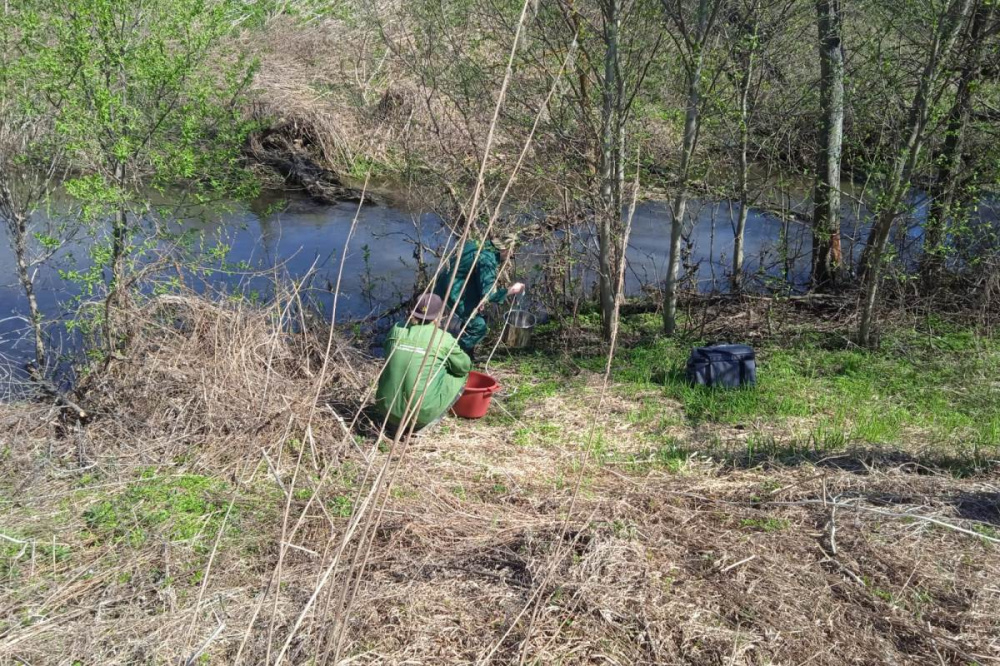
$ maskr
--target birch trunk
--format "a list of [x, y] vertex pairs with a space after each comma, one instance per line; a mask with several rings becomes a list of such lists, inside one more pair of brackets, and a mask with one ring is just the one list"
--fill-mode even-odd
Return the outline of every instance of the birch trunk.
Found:
[[19, 281], [28, 303], [30, 322], [34, 338], [36, 364], [40, 373], [44, 374], [46, 363], [46, 356], [42, 315], [38, 305], [28, 257], [28, 240], [27, 217], [22, 214], [18, 214], [9, 226], [13, 234], [12, 242]]
[[746, 55], [740, 82], [740, 147], [739, 200], [740, 208], [734, 235], [733, 266], [731, 282], [733, 291], [738, 292], [742, 290], [744, 265], [744, 244], [746, 224], [749, 210], [749, 158], [750, 118], [749, 99], [752, 82], [760, 19], [759, 14], [760, 2], [753, 4], [753, 26], [751, 32], [752, 43]]
[[612, 334], [615, 302], [614, 285], [615, 266], [614, 255], [614, 224], [621, 211], [615, 210], [618, 176], [615, 156], [619, 149], [617, 108], [616, 100], [619, 90], [617, 79], [618, 69], [618, 41], [620, 22], [620, 0], [608, 0], [605, 10], [606, 32], [605, 73], [603, 84], [602, 135], [601, 158], [601, 194], [602, 208], [599, 227], [599, 292], [602, 316], [602, 330], [605, 340], [610, 340]]
[[688, 84], [686, 112], [679, 172], [678, 190], [672, 204], [670, 249], [664, 301], [664, 333], [669, 336], [673, 335], [676, 329], [677, 302], [680, 273], [680, 253], [683, 234], [683, 225], [687, 205], [690, 168], [699, 130], [702, 76], [709, 6], [711, 0], [699, 0], [697, 33], [693, 45], [692, 61], [688, 69]]
[[10, 243], [14, 256], [19, 283], [28, 303], [30, 323], [34, 339], [36, 363], [40, 374], [44, 374], [47, 359], [42, 314], [39, 308], [31, 272], [31, 261], [29, 255], [29, 226], [31, 205], [15, 199], [14, 191], [11, 185], [11, 176], [8, 165], [0, 164], [0, 218], [6, 227]]
[[812, 284], [814, 288], [827, 288], [835, 284], [842, 260], [840, 236], [841, 208], [840, 186], [844, 115], [844, 54], [842, 42], [842, 25], [840, 0], [817, 0], [816, 4], [821, 73], [821, 94], [822, 120], [816, 177], [814, 188], [812, 267]]

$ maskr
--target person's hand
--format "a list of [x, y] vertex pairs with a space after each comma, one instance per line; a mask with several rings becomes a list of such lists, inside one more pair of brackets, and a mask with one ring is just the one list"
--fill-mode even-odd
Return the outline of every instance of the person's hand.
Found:
[[516, 296], [524, 292], [525, 287], [524, 283], [517, 282], [508, 287], [508, 295]]

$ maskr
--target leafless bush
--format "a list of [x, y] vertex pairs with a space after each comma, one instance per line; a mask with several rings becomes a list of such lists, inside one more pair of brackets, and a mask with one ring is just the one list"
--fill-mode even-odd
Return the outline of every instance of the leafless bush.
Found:
[[[88, 430], [95, 455], [108, 458], [135, 457], [148, 463], [172, 460], [195, 452], [219, 472], [239, 461], [291, 435], [301, 436], [312, 414], [319, 363], [326, 340], [326, 327], [305, 316], [292, 292], [280, 294], [271, 307], [258, 307], [236, 300], [213, 299], [190, 294], [157, 296], [137, 305], [127, 314], [135, 334], [124, 356], [110, 360], [105, 370], [88, 375], [78, 389], [94, 421]], [[372, 363], [357, 350], [335, 337], [335, 363], [320, 392], [325, 401], [355, 406], [372, 378]], [[318, 422], [312, 425], [314, 438], [340, 433], [339, 427], [327, 434]], [[322, 454], [336, 458], [338, 452], [327, 449]]]

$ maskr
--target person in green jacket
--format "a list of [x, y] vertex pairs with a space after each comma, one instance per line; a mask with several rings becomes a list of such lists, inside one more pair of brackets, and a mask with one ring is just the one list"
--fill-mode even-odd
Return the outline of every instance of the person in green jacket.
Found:
[[489, 241], [480, 249], [480, 242], [468, 240], [457, 257], [458, 267], [452, 283], [452, 274], [455, 270], [455, 258], [439, 273], [435, 284], [434, 293], [445, 301], [449, 309], [455, 308], [455, 315], [465, 331], [458, 339], [459, 346], [473, 359], [475, 348], [488, 334], [488, 326], [480, 311], [486, 302], [501, 303], [509, 296], [515, 296], [523, 292], [525, 284], [517, 282], [506, 288], [497, 288], [498, 270], [512, 255], [517, 243], [517, 237], [512, 235]]
[[471, 359], [461, 349], [452, 335], [438, 325], [445, 306], [441, 298], [431, 293], [421, 296], [410, 319], [404, 324], [396, 324], [389, 333], [385, 345], [388, 361], [379, 381], [375, 399], [377, 411], [394, 427], [402, 423], [407, 413], [407, 424], [415, 423], [416, 429], [422, 429], [439, 421], [462, 394], [471, 368]]

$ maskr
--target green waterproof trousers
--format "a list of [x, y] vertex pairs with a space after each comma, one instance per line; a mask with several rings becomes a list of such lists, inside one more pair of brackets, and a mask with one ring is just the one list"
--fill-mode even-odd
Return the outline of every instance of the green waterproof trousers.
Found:
[[457, 269], [454, 259], [441, 271], [435, 284], [434, 292], [446, 302], [448, 308], [455, 308], [456, 317], [465, 330], [458, 342], [461, 349], [471, 355], [474, 349], [487, 335], [488, 327], [486, 321], [479, 312], [480, 304], [503, 302], [507, 296], [507, 290], [497, 288], [497, 279], [500, 262], [499, 251], [491, 242], [486, 243], [480, 252], [480, 243], [469, 240], [457, 257]]

